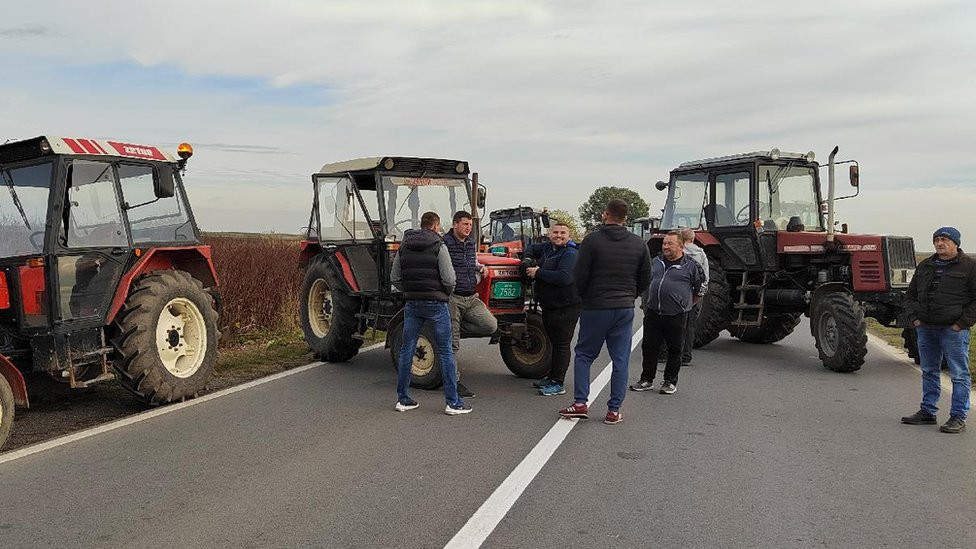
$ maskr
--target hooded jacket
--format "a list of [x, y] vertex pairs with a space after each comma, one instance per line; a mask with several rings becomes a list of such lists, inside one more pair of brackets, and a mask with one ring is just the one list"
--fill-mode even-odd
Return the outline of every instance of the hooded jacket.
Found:
[[578, 255], [578, 247], [574, 241], [570, 240], [564, 246], [556, 247], [550, 242], [532, 244], [525, 252], [524, 257], [536, 260], [539, 268], [536, 272], [534, 285], [535, 295], [543, 309], [554, 310], [579, 305], [580, 301], [574, 281], [574, 270]]
[[399, 250], [394, 259], [391, 271], [391, 281], [396, 288], [402, 291], [406, 300], [427, 300], [447, 302], [457, 283], [449, 252], [444, 245], [440, 235], [428, 229], [406, 230]]
[[580, 246], [577, 262], [574, 271], [578, 295], [582, 300], [582, 309], [602, 309], [633, 308], [637, 296], [646, 290], [650, 282], [650, 257], [648, 249], [642, 239], [621, 225], [609, 224], [600, 226], [586, 237]]

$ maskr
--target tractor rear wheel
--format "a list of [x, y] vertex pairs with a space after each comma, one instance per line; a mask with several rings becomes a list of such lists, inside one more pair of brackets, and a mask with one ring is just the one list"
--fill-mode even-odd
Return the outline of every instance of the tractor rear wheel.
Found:
[[219, 338], [218, 317], [212, 298], [203, 288], [202, 283], [184, 271], [172, 270], [160, 270], [140, 277], [133, 285], [129, 295], [115, 321], [115, 337], [111, 340], [115, 351], [114, 366], [121, 384], [138, 398], [148, 404], [157, 405], [194, 396], [205, 388], [215, 365]]
[[359, 298], [346, 294], [338, 276], [321, 255], [308, 266], [301, 290], [300, 319], [305, 339], [316, 357], [327, 362], [345, 362], [357, 355], [363, 340], [352, 337], [358, 332], [359, 321], [356, 315], [361, 307]]
[[752, 327], [732, 326], [728, 328], [730, 334], [744, 342], [760, 344], [770, 344], [780, 341], [793, 332], [796, 327], [800, 322], [801, 313], [788, 313], [780, 315], [765, 317], [761, 325]]
[[728, 328], [731, 317], [730, 308], [730, 285], [719, 260], [709, 256], [709, 290], [703, 298], [702, 307], [698, 320], [693, 348], [703, 347], [717, 338], [722, 331]]
[[859, 370], [864, 363], [867, 350], [867, 333], [864, 309], [853, 298], [850, 294], [842, 292], [831, 292], [821, 296], [811, 305], [811, 330], [816, 342], [819, 357], [825, 367], [835, 372], [848, 373]]
[[527, 338], [505, 338], [499, 342], [501, 356], [506, 365], [512, 373], [519, 377], [531, 379], [540, 379], [550, 372], [552, 356], [552, 344], [545, 330], [541, 315], [531, 313], [526, 316]]
[[[437, 354], [436, 340], [430, 323], [425, 323], [420, 332], [414, 352], [411, 371], [412, 375], [410, 387], [428, 390], [436, 389], [442, 385], [442, 376], [440, 364]], [[403, 345], [403, 323], [399, 322], [391, 328], [389, 334], [391, 360], [395, 372], [398, 368], [400, 352]]]
[[14, 418], [15, 408], [14, 397], [13, 392], [8, 382], [4, 376], [0, 375], [0, 450], [9, 436], [11, 431]]

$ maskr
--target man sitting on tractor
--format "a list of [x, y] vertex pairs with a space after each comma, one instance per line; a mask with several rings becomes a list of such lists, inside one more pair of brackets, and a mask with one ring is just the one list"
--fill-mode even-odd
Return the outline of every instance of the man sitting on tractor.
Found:
[[[452, 324], [452, 346], [456, 358], [459, 352], [462, 323], [465, 332], [477, 337], [492, 335], [497, 329], [497, 320], [479, 298], [476, 291], [480, 276], [485, 275], [486, 267], [477, 262], [477, 252], [478, 244], [471, 235], [473, 227], [473, 218], [469, 212], [461, 210], [454, 214], [452, 228], [444, 237], [444, 242], [450, 254], [452, 263], [457, 277], [457, 282], [454, 293], [450, 297], [449, 306]], [[458, 380], [457, 384], [458, 392], [461, 397], [475, 397], [474, 393]]]

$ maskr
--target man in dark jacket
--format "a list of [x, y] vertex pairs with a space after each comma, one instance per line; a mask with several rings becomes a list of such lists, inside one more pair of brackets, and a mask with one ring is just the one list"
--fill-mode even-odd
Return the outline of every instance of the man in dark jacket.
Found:
[[[477, 295], [476, 290], [480, 276], [484, 275], [485, 267], [477, 262], [477, 252], [478, 244], [472, 235], [473, 225], [472, 214], [462, 210], [454, 213], [452, 229], [444, 236], [444, 242], [448, 250], [457, 279], [457, 285], [454, 292], [450, 297], [449, 305], [452, 327], [452, 347], [456, 359], [460, 349], [460, 335], [462, 331], [473, 336], [489, 336], [497, 330], [497, 320]], [[463, 397], [475, 397], [474, 393], [458, 380], [458, 392]]]
[[650, 391], [652, 387], [657, 368], [657, 359], [662, 341], [667, 343], [667, 362], [660, 390], [661, 394], [674, 394], [682, 360], [684, 331], [687, 316], [707, 290], [707, 282], [701, 265], [684, 251], [680, 231], [671, 231], [663, 240], [662, 251], [652, 262], [651, 282], [645, 297], [644, 328], [642, 347], [643, 361], [643, 370], [639, 381], [631, 385], [630, 389], [636, 391]]
[[549, 242], [533, 244], [525, 251], [524, 258], [535, 261], [536, 265], [526, 268], [526, 274], [534, 280], [535, 296], [541, 307], [544, 327], [552, 345], [550, 372], [542, 379], [533, 384], [541, 395], [548, 396], [565, 394], [564, 381], [570, 358], [570, 345], [580, 313], [580, 301], [574, 282], [574, 270], [577, 258], [577, 246], [570, 238], [569, 228], [566, 224], [557, 222], [550, 227]]
[[953, 387], [951, 400], [950, 417], [940, 428], [941, 432], [956, 433], [963, 431], [970, 404], [971, 376], [969, 369], [969, 351], [970, 329], [976, 321], [976, 260], [966, 255], [960, 247], [961, 233], [953, 227], [942, 227], [935, 231], [933, 238], [936, 253], [918, 265], [905, 297], [905, 309], [915, 328], [922, 375], [922, 400], [919, 411], [900, 419], [905, 424], [935, 424], [938, 400], [940, 396], [940, 368], [944, 357], [948, 365]]
[[440, 236], [440, 218], [435, 212], [425, 212], [421, 218], [421, 229], [406, 231], [399, 250], [394, 259], [391, 271], [391, 281], [404, 295], [406, 302], [404, 307], [402, 345], [399, 354], [397, 391], [398, 399], [395, 409], [399, 411], [411, 410], [419, 406], [408, 394], [413, 361], [420, 332], [425, 322], [432, 322], [437, 359], [441, 370], [446, 403], [445, 414], [452, 415], [469, 413], [472, 409], [457, 395], [456, 367], [451, 342], [451, 326], [447, 303], [456, 283], [455, 275], [449, 254]]
[[580, 247], [577, 263], [574, 271], [578, 293], [582, 302], [574, 364], [574, 404], [559, 411], [561, 416], [569, 418], [587, 418], [590, 383], [590, 367], [600, 352], [605, 341], [612, 360], [611, 388], [605, 424], [617, 424], [623, 420], [620, 409], [626, 393], [631, 345], [635, 298], [645, 291], [650, 281], [650, 259], [648, 250], [642, 239], [624, 227], [629, 207], [622, 199], [609, 200], [603, 215], [603, 225], [586, 237]]

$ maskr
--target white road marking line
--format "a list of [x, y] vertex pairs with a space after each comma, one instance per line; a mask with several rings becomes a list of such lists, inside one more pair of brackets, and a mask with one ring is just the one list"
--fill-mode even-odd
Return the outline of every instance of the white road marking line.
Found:
[[[321, 366], [325, 362], [315, 362], [228, 388], [180, 403], [170, 404], [77, 432], [16, 450], [0, 454], [0, 464], [8, 462], [71, 443], [170, 413], [267, 383]], [[378, 343], [362, 349], [360, 353], [382, 347], [386, 343]]]
[[[446, 545], [444, 549], [478, 549], [508, 512], [579, 421], [577, 418], [569, 420], [560, 418], [547, 433], [479, 508], [466, 523]], [[590, 406], [610, 381], [612, 370], [612, 363], [606, 366], [591, 384], [590, 398], [587, 403]], [[632, 352], [642, 339], [642, 326], [632, 336]]]
[[[895, 347], [879, 337], [869, 333], [867, 339], [883, 352], [893, 358], [905, 363], [917, 371], [921, 376], [921, 368], [915, 363], [913, 359], [909, 357], [906, 351]], [[945, 372], [941, 372], [940, 384], [943, 390], [951, 392], [952, 388], [951, 377]]]

